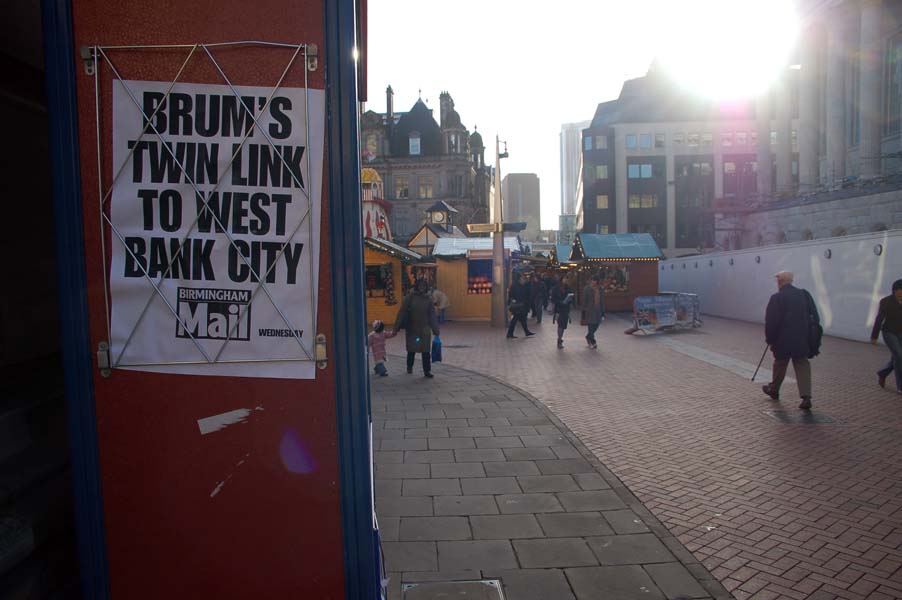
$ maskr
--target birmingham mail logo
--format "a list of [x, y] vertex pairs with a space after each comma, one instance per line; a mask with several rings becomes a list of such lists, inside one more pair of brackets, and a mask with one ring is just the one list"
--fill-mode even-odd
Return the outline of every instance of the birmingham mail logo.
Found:
[[[178, 287], [177, 312], [179, 317], [176, 333], [177, 338], [216, 339], [224, 340], [229, 337], [233, 340], [242, 341], [250, 340], [251, 309], [250, 302], [252, 293], [248, 290], [186, 288]], [[246, 305], [246, 314], [238, 322]]]

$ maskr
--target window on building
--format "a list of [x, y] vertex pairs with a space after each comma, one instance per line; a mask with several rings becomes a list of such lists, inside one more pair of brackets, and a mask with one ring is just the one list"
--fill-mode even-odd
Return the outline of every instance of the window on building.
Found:
[[608, 179], [608, 165], [595, 165], [595, 171], [596, 179]]
[[651, 149], [652, 145], [652, 141], [651, 134], [647, 133], [644, 133], [639, 135], [639, 147], [642, 149]]
[[713, 133], [702, 133], [701, 138], [701, 143], [702, 147], [708, 147], [710, 148], [713, 144]]
[[628, 208], [641, 208], [641, 195], [637, 194], [631, 194], [628, 198]]
[[608, 234], [609, 232], [609, 226], [607, 225], [602, 225], [598, 224], [600, 225], [596, 225], [596, 233], [599, 234]]
[[395, 196], [400, 199], [405, 199], [409, 198], [409, 176], [404, 176], [399, 175], [395, 177]]
[[721, 133], [721, 143], [723, 147], [729, 147], [733, 146], [733, 133]]
[[641, 198], [641, 208], [658, 208], [658, 199], [657, 195], [651, 194], [644, 194]]
[[665, 148], [665, 133], [655, 133], [655, 148]]
[[885, 111], [886, 116], [884, 132], [888, 135], [900, 134], [900, 111], [902, 111], [902, 33], [890, 39], [887, 45], [886, 70], [886, 88]]
[[795, 150], [797, 151], [798, 147], [798, 134], [796, 130], [792, 130], [791, 133], [791, 147]]
[[770, 142], [771, 146], [775, 146], [776, 145], [778, 140], [777, 137], [777, 132], [773, 130], [771, 131], [770, 132]]
[[[847, 140], [848, 146], [857, 146], [860, 142], [859, 130], [860, 124], [859, 115], [860, 93], [860, 62], [857, 60], [849, 60], [850, 73], [848, 89], [848, 101], [847, 122], [846, 131], [848, 136]], [[821, 131], [819, 137], [824, 139], [825, 144], [825, 132]], [[826, 122], [821, 120], [822, 125]], [[825, 153], [825, 146], [822, 152]], [[819, 110], [826, 110], [822, 108]]]
[[370, 298], [385, 297], [386, 295], [387, 283], [391, 278], [392, 265], [388, 263], [380, 265], [365, 265], [365, 275], [366, 297]]
[[457, 154], [459, 150], [458, 141], [458, 133], [450, 133], [448, 137], [448, 154]]
[[749, 144], [752, 146], [757, 146], [758, 142], [757, 137], [757, 132], [750, 132], [749, 135]]
[[420, 155], [420, 134], [414, 131], [409, 134], [409, 155], [413, 156]]
[[737, 146], [743, 146], [747, 145], [748, 141], [748, 136], [746, 132], [737, 132], [735, 135], [735, 142]]
[[594, 143], [595, 149], [604, 150], [608, 148], [607, 141], [607, 137], [599, 135], [594, 137]]
[[699, 139], [700, 135], [697, 133], [689, 133], [687, 136], [687, 145], [690, 147], [697, 147], [699, 144]]
[[712, 166], [710, 162], [705, 161], [700, 163], [699, 164], [699, 174], [703, 176], [709, 176], [713, 174], [713, 170]]
[[433, 198], [433, 176], [420, 176], [418, 179], [418, 198]]
[[628, 179], [638, 179], [640, 176], [640, 164], [628, 164]]
[[452, 196], [459, 197], [463, 196], [463, 175], [451, 175], [449, 178], [449, 194]]
[[596, 172], [594, 168], [590, 165], [584, 165], [583, 174], [584, 174], [585, 182], [588, 185], [596, 181]]
[[641, 178], [652, 178], [653, 173], [652, 172], [652, 164], [641, 164], [640, 167], [641, 174]]
[[609, 200], [608, 195], [596, 195], [596, 208], [600, 210], [607, 209], [609, 208]]
[[734, 174], [736, 171], [736, 163], [731, 161], [725, 161], [723, 164], [723, 172], [726, 174]]
[[683, 145], [684, 141], [684, 133], [680, 132], [673, 134], [673, 144], [676, 145]]
[[625, 140], [625, 144], [627, 149], [637, 149], [637, 136], [634, 134], [627, 134]]
[[592, 150], [592, 137], [590, 136], [586, 136], [588, 137], [584, 137], [584, 150], [589, 151], [587, 150]]

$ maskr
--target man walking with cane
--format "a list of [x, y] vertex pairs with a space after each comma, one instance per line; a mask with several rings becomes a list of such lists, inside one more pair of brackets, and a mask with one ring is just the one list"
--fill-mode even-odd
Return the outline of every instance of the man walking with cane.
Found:
[[765, 324], [766, 342], [774, 357], [772, 382], [762, 387], [763, 392], [775, 400], [779, 400], [780, 387], [785, 377], [789, 362], [792, 361], [801, 399], [800, 410], [811, 410], [811, 373], [809, 359], [818, 351], [809, 344], [809, 334], [812, 323], [819, 324], [819, 317], [815, 305], [808, 292], [792, 286], [793, 276], [791, 272], [781, 271], [775, 275], [779, 291], [771, 296], [767, 307]]

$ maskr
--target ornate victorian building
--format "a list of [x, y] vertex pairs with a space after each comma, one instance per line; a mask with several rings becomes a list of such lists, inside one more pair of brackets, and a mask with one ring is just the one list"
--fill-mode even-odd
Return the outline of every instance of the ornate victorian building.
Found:
[[386, 114], [366, 110], [361, 122], [362, 157], [364, 166], [377, 170], [384, 183], [385, 198], [391, 203], [391, 230], [397, 242], [406, 243], [418, 232], [429, 217], [427, 210], [441, 200], [455, 210], [455, 224], [463, 230], [468, 223], [487, 221], [491, 171], [485, 164], [483, 140], [478, 132], [470, 133], [463, 124], [449, 92], [440, 94], [440, 115], [437, 123], [431, 110], [420, 98], [406, 113], [394, 113], [393, 91], [390, 85], [386, 91]]

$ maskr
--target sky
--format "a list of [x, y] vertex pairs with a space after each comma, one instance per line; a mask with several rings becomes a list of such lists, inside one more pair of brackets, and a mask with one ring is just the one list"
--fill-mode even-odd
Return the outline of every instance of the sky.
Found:
[[[502, 160], [500, 173], [535, 173], [540, 177], [542, 229], [557, 229], [560, 209], [559, 134], [563, 123], [591, 120], [599, 103], [617, 98], [623, 81], [644, 75], [655, 57], [679, 56], [687, 77], [698, 74], [702, 56], [708, 61], [718, 42], [739, 50], [746, 46], [759, 55], [750, 57], [755, 65], [761, 64], [760, 45], [749, 44], [741, 32], [750, 30], [748, 3], [741, 0], [557, 0], [551, 3], [528, 3], [516, 0], [463, 0], [439, 2], [432, 0], [368, 0], [367, 109], [385, 113], [385, 88], [393, 86], [395, 111], [408, 111], [420, 96], [439, 118], [439, 93], [448, 90], [466, 128], [480, 132], [487, 147], [486, 161], [493, 162], [495, 136], [506, 142], [510, 157]], [[791, 0], [758, 0], [757, 7], [786, 4]], [[730, 72], [735, 72], [736, 52], [732, 52]], [[766, 9], [755, 9], [766, 20]], [[746, 42], [735, 45], [737, 36]]]

